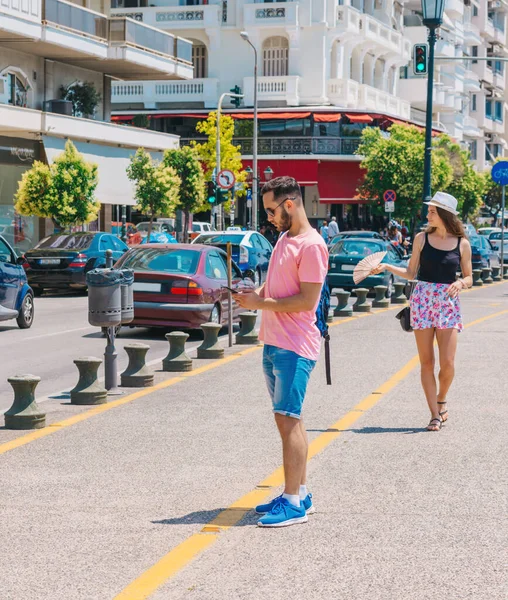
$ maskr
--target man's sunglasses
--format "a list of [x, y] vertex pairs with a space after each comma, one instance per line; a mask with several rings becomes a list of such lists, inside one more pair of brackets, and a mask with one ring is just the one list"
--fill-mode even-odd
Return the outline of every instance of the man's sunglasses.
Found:
[[268, 216], [273, 217], [275, 216], [275, 211], [283, 204], [288, 200], [290, 200], [294, 201], [296, 197], [288, 197], [283, 200], [274, 208], [265, 208], [265, 212], [266, 212]]

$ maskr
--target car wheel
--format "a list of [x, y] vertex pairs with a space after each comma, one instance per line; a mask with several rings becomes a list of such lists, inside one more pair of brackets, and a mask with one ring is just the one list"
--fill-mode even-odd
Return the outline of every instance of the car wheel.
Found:
[[33, 288], [34, 296], [37, 297], [41, 297], [44, 292], [44, 288]]
[[22, 303], [21, 308], [19, 314], [17, 318], [17, 323], [19, 328], [23, 329], [30, 328], [33, 322], [34, 316], [34, 306], [33, 297], [32, 293], [27, 293]]
[[394, 290], [394, 278], [391, 274], [387, 284], [387, 290], [385, 294], [385, 298], [389, 299], [392, 297]]
[[214, 305], [209, 318], [209, 322], [211, 323], [215, 323], [220, 324], [221, 322], [221, 313], [220, 308], [218, 305]]

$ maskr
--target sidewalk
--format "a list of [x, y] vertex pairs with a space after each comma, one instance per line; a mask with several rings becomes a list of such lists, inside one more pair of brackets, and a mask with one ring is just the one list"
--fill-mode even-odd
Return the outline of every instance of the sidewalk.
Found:
[[[429, 418], [419, 383], [418, 368], [401, 370], [416, 354], [413, 336], [402, 332], [392, 310], [340, 323], [332, 328], [333, 386], [326, 386], [322, 360], [314, 372], [305, 409], [305, 423], [317, 454], [309, 463], [309, 482], [318, 512], [306, 524], [277, 530], [255, 528], [256, 516], [247, 510], [249, 498], [280, 493], [278, 487], [255, 491], [259, 484], [279, 483], [280, 446], [261, 372], [261, 349], [250, 349], [246, 354], [123, 404], [0, 455], [0, 467], [3, 551], [0, 555], [1, 600], [101, 600], [147, 598], [158, 600], [292, 598], [396, 599], [499, 600], [507, 595], [502, 561], [506, 544], [506, 440], [502, 416], [507, 391], [505, 369], [508, 346], [508, 283], [466, 293], [462, 299], [466, 324], [497, 314], [472, 326], [460, 335], [456, 378], [449, 397], [450, 420], [440, 433], [423, 432]], [[89, 409], [61, 405], [62, 400], [43, 403], [51, 423], [73, 414], [85, 414]], [[236, 510], [229, 512], [241, 520], [229, 529], [208, 523], [241, 498]], [[179, 547], [193, 537], [208, 547], [188, 562]], [[3, 443], [26, 434], [0, 430], [0, 453]], [[143, 579], [143, 574], [176, 547], [169, 560]], [[144, 592], [128, 585], [137, 580]]]

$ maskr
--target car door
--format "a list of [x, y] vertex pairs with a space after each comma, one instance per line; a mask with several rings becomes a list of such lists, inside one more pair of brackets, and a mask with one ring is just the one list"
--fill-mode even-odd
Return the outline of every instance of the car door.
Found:
[[490, 266], [497, 266], [499, 263], [499, 256], [493, 247], [490, 241], [484, 236], [479, 236], [482, 246], [486, 254], [487, 260]]
[[250, 243], [252, 246], [253, 258], [255, 259], [250, 261], [250, 266], [255, 268], [259, 267], [263, 271], [265, 262], [264, 249], [261, 240], [261, 236], [256, 233], [250, 236]]
[[16, 264], [16, 259], [14, 254], [4, 240], [0, 239], [0, 304], [6, 308], [16, 310], [16, 303], [21, 282], [20, 266]]
[[[218, 286], [227, 286], [228, 279], [227, 276], [227, 272], [226, 261], [219, 252], [214, 250], [208, 253], [205, 272], [208, 278], [215, 280]], [[221, 309], [221, 313], [223, 317], [223, 323], [227, 319], [228, 311], [228, 293], [226, 289], [221, 288], [219, 294]]]
[[107, 235], [110, 245], [113, 252], [113, 261], [114, 263], [122, 257], [125, 252], [128, 248], [122, 241], [111, 235]]
[[262, 252], [264, 263], [263, 271], [267, 272], [272, 253], [273, 253], [273, 247], [263, 235], [259, 235], [260, 242], [262, 247]]

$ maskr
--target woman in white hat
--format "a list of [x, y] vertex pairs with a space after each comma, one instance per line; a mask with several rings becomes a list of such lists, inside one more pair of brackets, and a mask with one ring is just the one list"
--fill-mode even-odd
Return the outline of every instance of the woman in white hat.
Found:
[[[426, 430], [438, 432], [448, 417], [446, 397], [454, 376], [454, 364], [458, 334], [463, 328], [459, 297], [460, 291], [472, 285], [471, 247], [461, 222], [457, 216], [457, 200], [448, 193], [437, 192], [428, 204], [428, 228], [415, 237], [412, 254], [407, 270], [383, 263], [373, 270], [371, 274], [378, 274], [385, 269], [400, 277], [411, 280], [417, 277], [418, 281], [410, 299], [411, 325], [414, 331], [421, 365], [421, 381], [432, 417]], [[437, 386], [434, 370], [434, 339], [438, 342], [440, 367]], [[462, 278], [456, 279], [456, 271], [461, 271]]]

